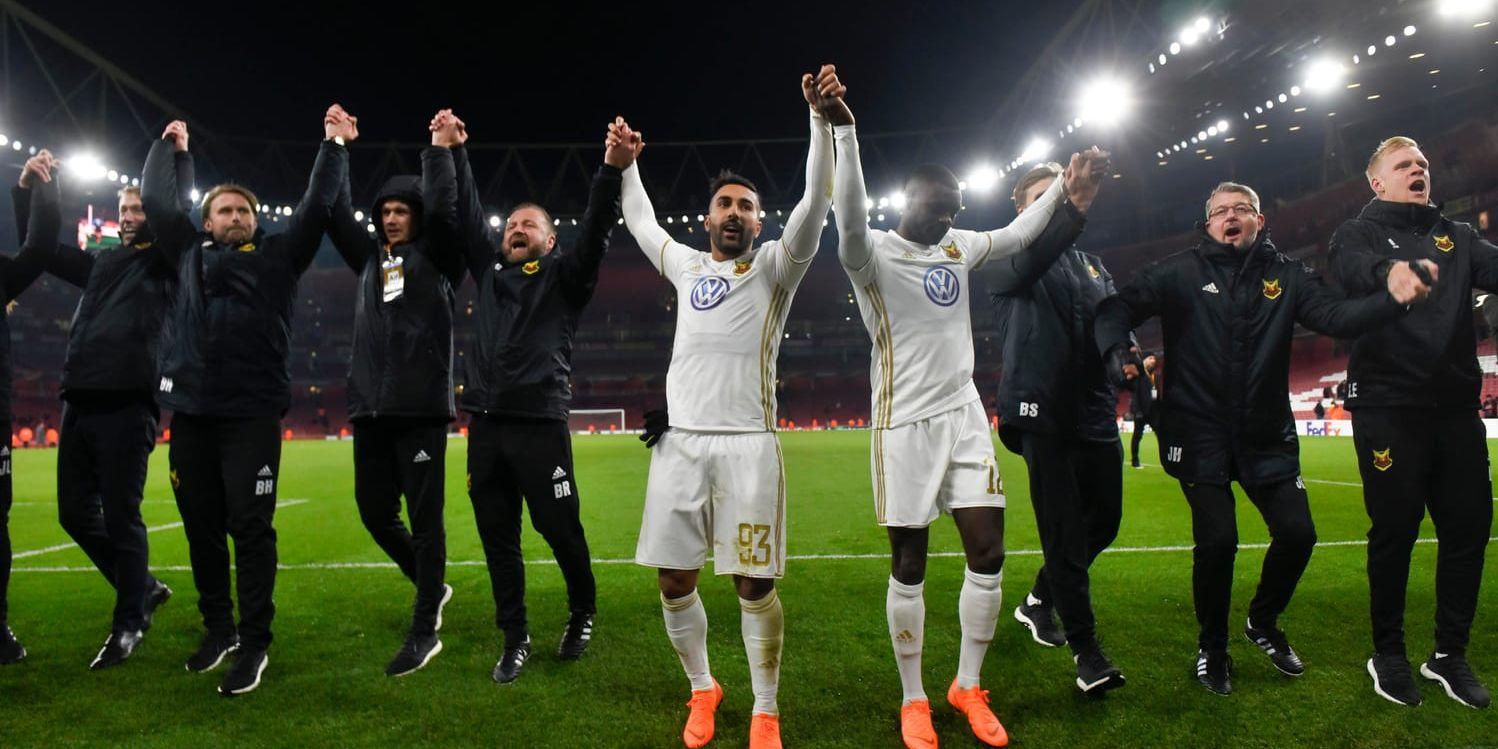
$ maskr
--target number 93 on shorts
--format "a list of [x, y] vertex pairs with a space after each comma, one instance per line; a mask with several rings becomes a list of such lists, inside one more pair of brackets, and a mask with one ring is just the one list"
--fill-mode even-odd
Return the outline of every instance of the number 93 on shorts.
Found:
[[769, 432], [734, 434], [695, 432], [674, 428], [665, 433], [652, 450], [644, 511], [635, 562], [648, 567], [693, 570], [704, 568], [711, 549], [715, 574], [777, 579], [783, 575], [785, 555], [785, 483], [782, 457], [777, 436]]

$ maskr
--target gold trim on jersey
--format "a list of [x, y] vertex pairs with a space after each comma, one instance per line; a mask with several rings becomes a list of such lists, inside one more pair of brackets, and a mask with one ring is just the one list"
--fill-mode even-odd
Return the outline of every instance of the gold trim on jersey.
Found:
[[771, 434], [770, 438], [775, 441], [778, 474], [777, 479], [776, 512], [774, 520], [775, 546], [775, 553], [777, 557], [777, 569], [784, 575], [785, 550], [784, 537], [786, 522], [785, 516], [786, 500], [786, 487], [783, 455], [777, 434]]
[[664, 278], [666, 270], [664, 264], [664, 252], [671, 243], [673, 241], [669, 238], [663, 242], [658, 252], [658, 271]]
[[874, 497], [876, 513], [876, 521], [881, 524], [885, 522], [886, 506], [886, 483], [884, 465], [883, 437], [885, 430], [875, 429], [873, 433], [874, 479]]
[[878, 329], [874, 336], [874, 346], [882, 364], [880, 382], [876, 385], [875, 398], [874, 429], [889, 428], [892, 420], [893, 394], [893, 370], [894, 366], [892, 340], [892, 332], [886, 306], [876, 282], [872, 282], [864, 287], [878, 320]]
[[789, 301], [790, 294], [779, 286], [775, 285], [764, 323], [760, 348], [761, 397], [765, 428], [769, 431], [775, 431], [775, 362], [776, 338], [779, 334], [779, 321]]

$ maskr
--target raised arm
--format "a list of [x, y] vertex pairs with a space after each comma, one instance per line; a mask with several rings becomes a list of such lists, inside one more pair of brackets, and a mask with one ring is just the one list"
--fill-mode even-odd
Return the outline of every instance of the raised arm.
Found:
[[[52, 163], [45, 163], [37, 174], [44, 175], [45, 179], [38, 179], [33, 188], [36, 192], [30, 204], [29, 229], [19, 254], [15, 259], [5, 258], [0, 265], [0, 286], [3, 293], [3, 302], [8, 304], [30, 286], [42, 272], [45, 256], [56, 249], [57, 237], [61, 227], [59, 190]], [[28, 169], [33, 164], [28, 160]]]
[[307, 189], [289, 219], [287, 228], [283, 235], [284, 251], [298, 276], [309, 267], [321, 243], [322, 237], [330, 224], [333, 207], [347, 171], [348, 161], [347, 147], [336, 142], [335, 137], [341, 138], [337, 126], [324, 120], [325, 137], [319, 146]]
[[[581, 306], [589, 300], [596, 285], [602, 260], [607, 250], [612, 230], [621, 216], [621, 195], [623, 171], [634, 162], [635, 151], [615, 132], [611, 131], [606, 139], [604, 161], [595, 174], [591, 184], [589, 199], [582, 222], [582, 232], [576, 244], [562, 258], [566, 272], [567, 289], [575, 305]], [[623, 125], [623, 118], [616, 118], [615, 125]]]
[[665, 273], [665, 255], [669, 245], [675, 244], [670, 236], [657, 222], [653, 208], [640, 177], [637, 160], [622, 172], [621, 205], [625, 225], [642, 251], [659, 272]]
[[[328, 235], [335, 249], [349, 268], [357, 274], [362, 272], [370, 256], [380, 251], [378, 241], [356, 217], [352, 203], [349, 170], [344, 169], [327, 230]], [[346, 144], [358, 138], [357, 119], [335, 104], [330, 108], [325, 116], [325, 123], [332, 122], [336, 128], [335, 134], [343, 138]], [[371, 222], [379, 217], [370, 217]]]
[[152, 144], [143, 169], [141, 188], [142, 205], [148, 223], [168, 262], [175, 266], [186, 246], [198, 233], [197, 226], [182, 207], [177, 179], [178, 173], [176, 153], [187, 149], [187, 125], [181, 121], [174, 121], [167, 126], [161, 139]]
[[[17, 230], [17, 245], [25, 245], [29, 232], [32, 197], [38, 185], [44, 185], [51, 181], [51, 174], [55, 161], [49, 151], [43, 149], [29, 159], [23, 169], [18, 185], [12, 188], [12, 199]], [[35, 246], [35, 254], [45, 270], [73, 285], [82, 288], [86, 283], [94, 263], [93, 256], [72, 244], [58, 242], [51, 246], [41, 245]]]
[[[430, 258], [454, 286], [461, 282], [464, 270], [462, 247], [466, 236], [466, 223], [461, 218], [462, 211], [458, 190], [457, 166], [453, 146], [461, 146], [467, 132], [462, 130], [462, 122], [449, 110], [441, 110], [433, 121], [431, 146], [422, 152], [423, 174], [423, 219]], [[463, 131], [461, 139], [456, 134]]]
[[849, 124], [834, 127], [834, 135], [836, 162], [833, 195], [833, 210], [838, 233], [838, 256], [843, 267], [851, 273], [864, 273], [872, 269], [872, 247], [868, 221], [868, 197], [862, 171], [855, 125]]

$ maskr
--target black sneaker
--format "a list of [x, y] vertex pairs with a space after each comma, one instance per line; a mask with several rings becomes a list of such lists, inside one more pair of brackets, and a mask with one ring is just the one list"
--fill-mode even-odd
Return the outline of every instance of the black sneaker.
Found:
[[254, 690], [260, 685], [262, 675], [268, 664], [267, 652], [262, 649], [242, 651], [231, 668], [226, 673], [218, 688], [219, 693], [227, 697], [244, 694]]
[[528, 635], [523, 641], [513, 646], [506, 646], [501, 658], [493, 669], [492, 676], [495, 682], [502, 684], [509, 684], [516, 680], [520, 675], [531, 652], [531, 641]]
[[1492, 702], [1489, 691], [1477, 678], [1464, 656], [1459, 654], [1446, 654], [1435, 652], [1420, 668], [1420, 673], [1425, 677], [1440, 683], [1451, 698], [1471, 708], [1488, 708]]
[[172, 589], [158, 579], [154, 583], [152, 590], [148, 593], [145, 604], [143, 630], [149, 630], [152, 624], [155, 611], [172, 597], [173, 593]]
[[443, 610], [452, 598], [454, 592], [451, 585], [443, 584], [443, 595], [439, 602], [438, 608], [436, 614], [434, 631], [440, 631], [443, 621]]
[[231, 635], [223, 636], [206, 633], [197, 651], [187, 659], [185, 666], [186, 670], [200, 673], [210, 671], [218, 667], [229, 654], [233, 653], [239, 649], [239, 641], [237, 635]]
[[1121, 672], [1107, 657], [1098, 646], [1094, 645], [1073, 656], [1077, 669], [1076, 685], [1086, 694], [1099, 694], [1125, 685], [1125, 679]]
[[1284, 674], [1294, 677], [1302, 675], [1305, 670], [1304, 664], [1289, 644], [1283, 631], [1276, 628], [1256, 628], [1250, 619], [1246, 624], [1245, 634], [1247, 639], [1266, 653], [1275, 667]]
[[1222, 696], [1230, 695], [1232, 691], [1230, 676], [1232, 661], [1226, 650], [1199, 650], [1196, 666], [1195, 675], [1198, 682], [1212, 692]]
[[1066, 644], [1065, 634], [1056, 623], [1052, 607], [1046, 605], [1027, 594], [1025, 601], [1014, 610], [1014, 618], [1027, 628], [1035, 642], [1046, 647], [1059, 647]]
[[18, 663], [26, 657], [27, 652], [8, 626], [0, 625], [0, 665], [8, 665]]
[[1373, 680], [1373, 687], [1376, 694], [1394, 703], [1407, 706], [1417, 706], [1421, 704], [1422, 699], [1411, 672], [1410, 664], [1404, 655], [1387, 655], [1375, 654], [1367, 663], [1366, 668]]
[[592, 636], [593, 624], [593, 615], [584, 613], [573, 613], [569, 618], [557, 651], [558, 657], [563, 660], [578, 660], [588, 648]]
[[143, 638], [144, 632], [139, 630], [111, 632], [103, 646], [89, 666], [90, 670], [99, 670], [121, 664], [131, 656]]
[[442, 650], [443, 646], [435, 633], [424, 635], [413, 634], [408, 635], [402, 647], [386, 668], [385, 675], [392, 677], [405, 676], [422, 668]]

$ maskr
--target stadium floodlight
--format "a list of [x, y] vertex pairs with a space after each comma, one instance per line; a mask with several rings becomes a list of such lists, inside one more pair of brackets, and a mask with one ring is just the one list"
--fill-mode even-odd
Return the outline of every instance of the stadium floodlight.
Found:
[[[201, 194], [199, 190], [193, 187], [190, 191], [190, 199], [192, 203], [198, 203], [201, 199]], [[356, 220], [362, 220], [362, 214], [356, 211]]]
[[674, 217], [668, 216], [666, 218], [666, 224], [670, 224], [674, 223]]
[[1390, 35], [1386, 36], [1384, 42], [1386, 46], [1391, 47], [1395, 45], [1397, 41], [1396, 36]]
[[12, 141], [11, 145], [13, 149], [18, 151], [23, 148], [21, 141], [17, 140]]
[[1229, 128], [1229, 122], [1225, 119], [1219, 119], [1215, 126], [1220, 134], [1225, 134]]
[[1083, 87], [1080, 93], [1078, 103], [1080, 114], [1076, 119], [1108, 128], [1114, 126], [1128, 116], [1133, 107], [1133, 97], [1131, 88], [1125, 81], [1109, 76], [1104, 76], [1091, 81]]
[[1049, 141], [1038, 137], [1033, 139], [1025, 146], [1017, 160], [1020, 164], [1039, 161], [1049, 154], [1052, 145]]
[[1205, 16], [1201, 16], [1196, 19], [1193, 26], [1194, 30], [1200, 34], [1205, 34], [1211, 29], [1211, 20]]
[[503, 224], [503, 219], [497, 215], [489, 215], [488, 220], [489, 226], [493, 228], [498, 228]]
[[1475, 16], [1487, 10], [1491, 5], [1491, 0], [1439, 0], [1437, 7], [1438, 14], [1444, 17], [1466, 18]]
[[1301, 87], [1297, 85], [1293, 85], [1290, 90], [1290, 95], [1298, 97], [1302, 92]]
[[376, 227], [372, 224], [366, 224], [367, 232], [372, 234], [376, 232]]
[[1288, 99], [1288, 95], [1284, 93], [1280, 93], [1277, 98], [1279, 103], [1286, 103]]
[[119, 180], [122, 185], [131, 183], [131, 179], [126, 175], [122, 174], [119, 176]]
[[981, 193], [990, 191], [998, 184], [999, 174], [991, 165], [983, 164], [971, 171], [966, 180], [968, 186], [975, 191]]
[[106, 179], [112, 182], [118, 179], [119, 173], [115, 170], [111, 169], [106, 172]]
[[898, 191], [889, 195], [889, 203], [895, 210], [903, 210], [907, 202], [907, 198], [903, 191]]
[[108, 171], [94, 154], [83, 153], [64, 160], [64, 164], [68, 167], [69, 172], [77, 178], [86, 181], [97, 181], [106, 177]]
[[362, 210], [357, 210], [353, 213], [356, 220], [364, 220], [364, 214]]
[[1218, 133], [1218, 128], [1214, 125], [1208, 127], [1206, 134], [1209, 136], [1215, 137]]
[[135, 186], [138, 187], [140, 183], [138, 178], [132, 178], [130, 181], [131, 186]]
[[1403, 28], [1402, 32], [1405, 37], [1413, 36], [1417, 30], [1414, 25], [1407, 25]]
[[1166, 54], [1162, 53], [1158, 55], [1157, 61], [1161, 67], [1167, 64], [1168, 58]]
[[877, 207], [881, 209], [888, 207], [890, 203], [890, 198], [882, 196], [877, 200]]
[[1172, 42], [1169, 47], [1168, 50], [1171, 55], [1176, 55], [1180, 53], [1182, 48], [1179, 42]]
[[9, 140], [7, 136], [3, 134], [0, 134], [0, 148], [8, 144]]
[[1195, 25], [1187, 27], [1180, 32], [1179, 36], [1179, 40], [1181, 44], [1188, 47], [1193, 45], [1198, 41], [1200, 34]]
[[1329, 59], [1323, 59], [1314, 62], [1307, 68], [1304, 86], [1307, 91], [1319, 93], [1323, 93], [1337, 88], [1341, 83], [1346, 71], [1342, 64]]

